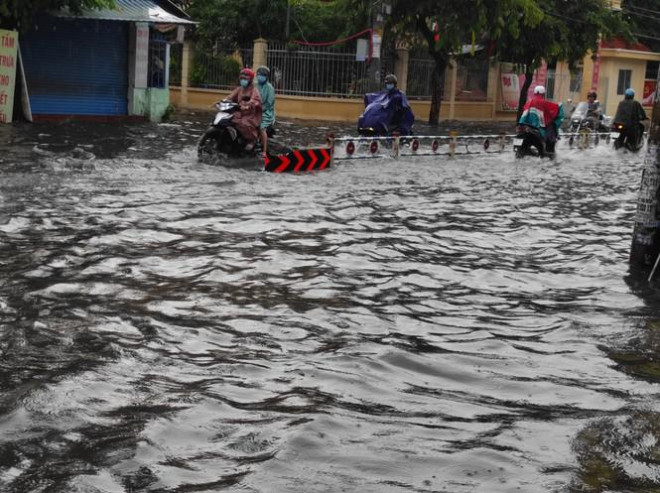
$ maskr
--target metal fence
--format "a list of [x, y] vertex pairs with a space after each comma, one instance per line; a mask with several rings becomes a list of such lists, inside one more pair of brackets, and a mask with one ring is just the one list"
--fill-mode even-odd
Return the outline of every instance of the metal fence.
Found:
[[361, 97], [367, 92], [379, 90], [381, 85], [380, 75], [373, 74], [371, 78], [368, 61], [357, 61], [355, 52], [342, 52], [329, 48], [300, 46], [294, 50], [288, 49], [284, 46], [277, 46], [269, 45], [267, 53], [267, 64], [271, 71], [271, 78], [277, 92], [283, 94], [310, 96], [341, 97]]
[[238, 84], [238, 76], [241, 69], [245, 67], [251, 67], [253, 63], [253, 51], [251, 47], [234, 50], [222, 50], [210, 55], [200, 51], [195, 51], [189, 76], [191, 87], [207, 88], [228, 90], [235, 88]]
[[432, 78], [435, 61], [431, 59], [409, 58], [408, 68], [407, 87], [406, 93], [409, 98], [429, 98], [432, 94]]
[[[340, 51], [333, 47], [317, 47], [299, 46], [294, 49], [283, 45], [270, 44], [267, 51], [267, 64], [271, 71], [271, 80], [278, 94], [325, 97], [362, 98], [365, 93], [381, 90], [383, 77], [387, 73], [394, 72], [394, 59], [390, 57], [378, 59], [380, 71], [376, 72], [369, 62], [357, 60], [355, 51]], [[253, 66], [253, 48], [249, 47], [233, 51], [229, 50], [217, 50], [213, 55], [201, 50], [194, 50], [190, 68], [189, 79], [191, 87], [222, 89], [231, 89], [236, 86], [240, 68]], [[431, 96], [431, 85], [434, 60], [415, 58], [409, 61], [407, 96], [414, 98], [427, 98]], [[176, 85], [181, 83], [181, 64], [182, 54], [180, 45], [175, 45], [171, 51], [170, 68], [170, 84]]]

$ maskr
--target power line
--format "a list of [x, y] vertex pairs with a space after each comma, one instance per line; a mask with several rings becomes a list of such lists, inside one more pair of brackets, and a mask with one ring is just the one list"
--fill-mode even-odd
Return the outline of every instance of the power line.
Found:
[[[589, 24], [588, 22], [572, 18], [553, 12], [545, 10], [541, 8], [540, 10], [549, 15], [554, 17], [559, 18], [573, 22], [583, 24]], [[640, 33], [630, 33], [636, 37], [641, 37], [647, 39], [651, 39], [656, 41], [660, 41], [660, 38]], [[660, 17], [645, 16], [645, 15], [637, 13], [632, 13], [637, 16], [647, 17], [650, 19], [660, 21]]]
[[651, 13], [658, 14], [660, 15], [660, 11], [653, 10], [640, 7], [637, 7], [632, 5], [628, 5], [625, 7], [622, 8], [625, 9], [630, 8], [642, 11]]
[[630, 11], [626, 9], [623, 9], [623, 11], [630, 15], [634, 17], [642, 17], [644, 18], [653, 20], [660, 21], [660, 17], [653, 16], [644, 14], [638, 12]]
[[633, 36], [638, 37], [660, 41], [660, 38], [640, 33], [631, 33]]

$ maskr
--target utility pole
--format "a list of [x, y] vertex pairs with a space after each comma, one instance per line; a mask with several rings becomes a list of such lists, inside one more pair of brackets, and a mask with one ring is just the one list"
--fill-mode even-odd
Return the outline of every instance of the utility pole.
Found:
[[391, 14], [391, 6], [388, 0], [377, 0], [372, 3], [371, 10], [371, 25], [372, 31], [371, 35], [372, 59], [368, 71], [368, 77], [370, 82], [376, 89], [380, 89], [382, 76], [381, 71], [381, 55], [383, 35], [384, 34], [385, 16]]
[[660, 270], [656, 273], [660, 263], [660, 125], [660, 71], [658, 72], [657, 81], [646, 153], [638, 197], [630, 256], [630, 265], [632, 269], [645, 271], [650, 269], [649, 281], [656, 275], [660, 274]]
[[285, 39], [287, 43], [289, 41], [290, 31], [290, 0], [287, 0], [286, 22], [285, 29]]

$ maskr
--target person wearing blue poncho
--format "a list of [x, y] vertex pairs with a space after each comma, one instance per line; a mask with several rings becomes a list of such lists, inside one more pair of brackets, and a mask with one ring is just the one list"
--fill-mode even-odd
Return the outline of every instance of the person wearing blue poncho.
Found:
[[369, 93], [364, 96], [365, 109], [358, 121], [358, 132], [363, 135], [391, 135], [395, 131], [402, 135], [411, 135], [414, 121], [414, 115], [405, 94], [397, 88], [397, 78], [392, 74], [385, 76], [385, 90], [377, 93]]
[[274, 133], [275, 115], [275, 91], [272, 85], [269, 81], [270, 75], [270, 71], [268, 67], [264, 66], [260, 66], [257, 70], [257, 87], [261, 97], [262, 105], [262, 116], [260, 126], [260, 135], [262, 147], [262, 157], [267, 156], [267, 145], [268, 137]]

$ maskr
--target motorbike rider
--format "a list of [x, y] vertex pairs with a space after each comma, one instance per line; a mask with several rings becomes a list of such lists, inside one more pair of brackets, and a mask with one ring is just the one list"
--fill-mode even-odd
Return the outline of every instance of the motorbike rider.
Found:
[[414, 121], [414, 115], [406, 96], [397, 86], [397, 79], [395, 75], [389, 73], [385, 78], [385, 89], [379, 92], [365, 94], [364, 99], [365, 109], [358, 119], [358, 132], [362, 134], [390, 135], [395, 131], [402, 135], [411, 135]]
[[390, 97], [390, 104], [394, 104], [394, 114], [389, 125], [392, 129], [396, 129], [403, 135], [409, 133], [412, 126], [412, 120], [409, 124], [405, 121], [407, 112], [411, 115], [407, 118], [411, 118], [414, 122], [414, 117], [404, 93], [397, 87], [398, 80], [394, 74], [387, 74], [384, 80], [385, 86], [384, 92]]
[[587, 95], [587, 102], [588, 106], [586, 118], [589, 120], [589, 127], [595, 131], [598, 131], [600, 126], [600, 121], [603, 119], [602, 110], [600, 103], [597, 99], [597, 94], [594, 90], [590, 90]]
[[262, 147], [262, 157], [266, 158], [267, 152], [268, 129], [274, 125], [275, 121], [275, 89], [269, 81], [270, 75], [270, 71], [268, 67], [264, 66], [260, 66], [257, 70], [257, 87], [261, 98], [262, 106], [262, 115], [260, 125], [260, 135]]
[[546, 91], [544, 85], [537, 85], [533, 91], [533, 96], [528, 100], [523, 109], [523, 112], [518, 122], [519, 125], [526, 125], [538, 129], [541, 137], [544, 141], [548, 152], [553, 153], [555, 144], [558, 137], [558, 131], [562, 123], [564, 116], [563, 105], [552, 102], [545, 99], [545, 95]]
[[625, 89], [624, 98], [619, 104], [613, 121], [624, 124], [629, 136], [633, 138], [633, 142], [638, 143], [643, 132], [643, 125], [641, 122], [648, 119], [645, 111], [640, 102], [634, 99], [635, 95], [634, 89], [630, 88]]
[[239, 78], [239, 86], [231, 92], [227, 99], [231, 100], [239, 104], [239, 111], [234, 114], [232, 122], [245, 141], [245, 150], [250, 151], [254, 149], [256, 140], [259, 134], [259, 130], [262, 114], [262, 104], [260, 95], [258, 90], [253, 87], [254, 72], [248, 68], [245, 68], [240, 71]]

